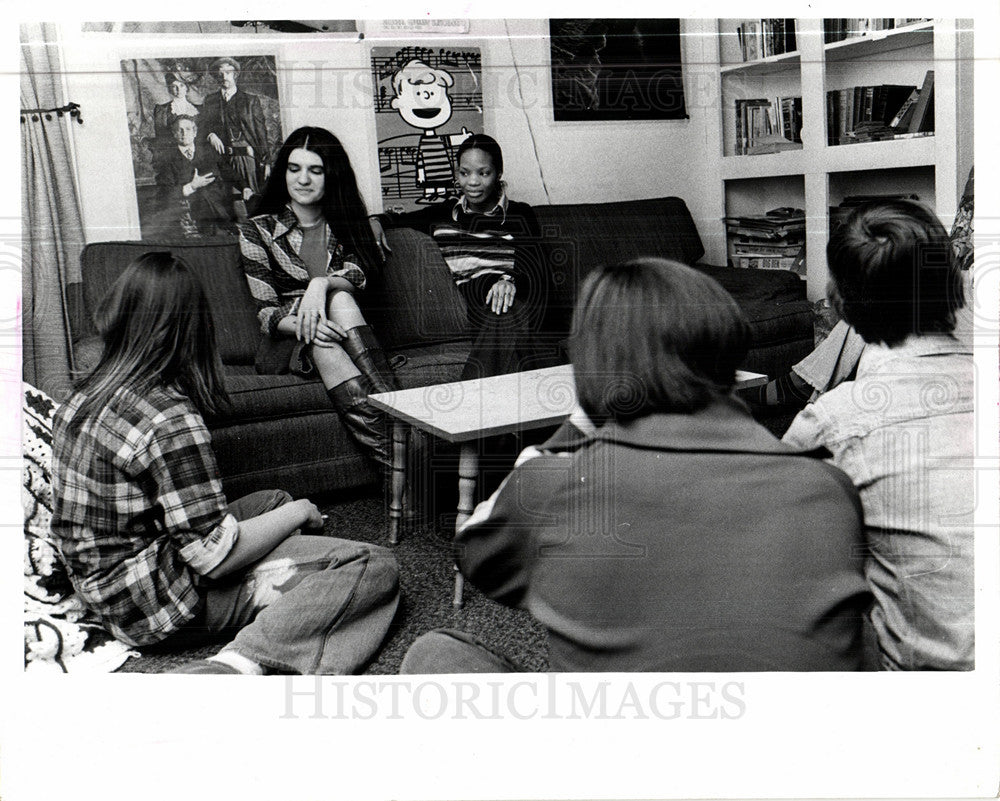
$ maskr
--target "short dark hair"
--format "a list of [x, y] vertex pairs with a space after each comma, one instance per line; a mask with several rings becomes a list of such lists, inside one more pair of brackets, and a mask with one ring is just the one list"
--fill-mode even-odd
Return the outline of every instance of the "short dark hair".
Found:
[[172, 134], [176, 134], [177, 131], [181, 122], [185, 121], [189, 121], [194, 124], [196, 131], [198, 127], [197, 119], [194, 116], [183, 114], [174, 117], [170, 124], [170, 130]]
[[482, 133], [470, 135], [459, 146], [456, 155], [456, 163], [460, 162], [463, 154], [469, 150], [476, 149], [481, 150], [490, 156], [495, 171], [498, 177], [503, 175], [503, 157], [501, 148], [498, 142], [492, 137]]
[[831, 300], [842, 316], [866, 342], [897, 346], [911, 334], [952, 331], [955, 325], [955, 311], [965, 305], [960, 271], [955, 261], [947, 232], [933, 213], [922, 205], [911, 201], [895, 200], [868, 203], [856, 209], [832, 236], [827, 247], [827, 259], [832, 281], [830, 289]]
[[654, 413], [693, 413], [731, 392], [734, 385], [736, 369], [746, 355], [750, 339], [749, 328], [733, 298], [714, 279], [678, 262], [648, 257], [594, 269], [583, 279], [574, 310], [570, 349], [580, 406], [595, 422], [631, 420]]

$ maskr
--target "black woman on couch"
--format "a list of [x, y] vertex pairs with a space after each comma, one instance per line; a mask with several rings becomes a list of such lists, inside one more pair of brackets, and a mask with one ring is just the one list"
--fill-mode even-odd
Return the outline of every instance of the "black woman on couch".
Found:
[[281, 146], [252, 218], [240, 225], [241, 256], [263, 333], [257, 359], [258, 373], [317, 374], [354, 439], [373, 460], [387, 468], [392, 464], [385, 415], [368, 402], [367, 395], [399, 388], [383, 352], [357, 302], [371, 275], [380, 269], [382, 258], [372, 234], [349, 157], [339, 140], [324, 128], [302, 127], [293, 132]]
[[467, 307], [468, 320], [474, 331], [474, 343], [461, 377], [467, 379], [509, 373], [545, 365], [545, 358], [534, 337], [544, 312], [546, 292], [546, 259], [539, 226], [531, 206], [508, 199], [503, 177], [503, 155], [499, 144], [487, 134], [474, 134], [462, 142], [457, 151], [457, 183], [462, 194], [456, 199], [430, 205], [412, 213], [372, 216], [372, 228], [383, 247], [387, 247], [381, 228], [408, 227], [425, 233], [435, 238]]

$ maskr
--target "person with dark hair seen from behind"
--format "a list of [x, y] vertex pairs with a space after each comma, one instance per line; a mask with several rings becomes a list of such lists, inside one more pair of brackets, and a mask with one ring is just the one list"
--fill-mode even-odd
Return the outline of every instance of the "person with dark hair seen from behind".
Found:
[[387, 416], [368, 402], [368, 395], [400, 388], [381, 348], [358, 303], [370, 277], [380, 272], [382, 257], [374, 240], [347, 151], [336, 137], [324, 128], [302, 127], [293, 132], [282, 145], [252, 217], [239, 225], [242, 263], [257, 309], [263, 334], [256, 364], [260, 373], [318, 374], [330, 399], [357, 443], [375, 462], [388, 469], [392, 463]]
[[[857, 493], [847, 476], [810, 453], [781, 443], [751, 418], [745, 405], [733, 396], [737, 369], [748, 349], [750, 331], [732, 297], [712, 279], [677, 262], [647, 257], [590, 271], [577, 295], [570, 346], [579, 407], [540, 449], [528, 448], [498, 491], [478, 508], [456, 537], [458, 567], [488, 598], [528, 609], [547, 631], [551, 671], [839, 671], [859, 669], [862, 663], [862, 619], [871, 602], [856, 553], [862, 543], [862, 518]], [[438, 630], [416, 640], [400, 668], [405, 673], [502, 672], [518, 668], [459, 630]]]
[[830, 302], [866, 343], [854, 378], [825, 393], [798, 414], [783, 439], [796, 447], [825, 447], [832, 455], [832, 463], [846, 472], [858, 487], [864, 507], [867, 539], [865, 573], [876, 600], [869, 617], [878, 643], [880, 666], [885, 669], [972, 669], [974, 665], [974, 581], [972, 516], [974, 509], [974, 390], [972, 348], [954, 335], [956, 312], [964, 306], [963, 280], [945, 229], [930, 210], [907, 200], [862, 205], [833, 235], [827, 247]]
[[[844, 320], [840, 318], [821, 342], [803, 359], [791, 367], [788, 373], [776, 377], [763, 386], [740, 391], [740, 396], [754, 407], [775, 407], [785, 410], [802, 408], [806, 403], [843, 382], [854, 378], [860, 358], [866, 347], [864, 339]], [[956, 264], [963, 273], [963, 283], [967, 294], [972, 288], [974, 197], [974, 168], [970, 170], [949, 237]], [[964, 307], [956, 312], [955, 336], [966, 342], [972, 331], [972, 311]]]
[[463, 380], [516, 372], [552, 363], [536, 338], [545, 311], [547, 290], [547, 256], [537, 219], [529, 205], [508, 199], [503, 178], [504, 162], [499, 142], [485, 134], [474, 134], [463, 141], [457, 151], [459, 198], [431, 205], [412, 213], [372, 216], [372, 228], [381, 245], [388, 249], [382, 228], [408, 227], [429, 234], [437, 242], [466, 305], [468, 320], [476, 337], [461, 376]]
[[77, 594], [116, 638], [130, 645], [174, 644], [181, 649], [210, 636], [233, 638], [217, 655], [185, 665], [171, 672], [233, 674], [285, 673], [326, 674], [358, 672], [372, 657], [387, 632], [398, 603], [398, 577], [394, 555], [378, 546], [320, 536], [324, 521], [316, 505], [278, 490], [257, 492], [227, 504], [203, 415], [224, 411], [231, 406], [222, 380], [209, 306], [201, 283], [182, 260], [165, 251], [139, 256], [119, 277], [95, 315], [104, 350], [95, 368], [79, 382], [75, 393], [56, 413], [53, 435], [53, 535]]

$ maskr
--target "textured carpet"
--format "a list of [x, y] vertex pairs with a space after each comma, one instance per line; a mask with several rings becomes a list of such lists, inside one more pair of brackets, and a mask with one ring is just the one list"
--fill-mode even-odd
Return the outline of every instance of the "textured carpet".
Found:
[[[469, 632], [529, 671], [544, 671], [547, 667], [547, 652], [544, 633], [527, 613], [495, 604], [466, 583], [463, 609], [455, 610], [452, 605], [454, 575], [448, 517], [444, 516], [441, 521], [419, 525], [404, 533], [394, 550], [400, 567], [401, 599], [400, 606], [383, 647], [365, 672], [371, 674], [395, 674], [409, 645], [422, 633], [438, 627], [453, 627]], [[329, 516], [323, 531], [326, 535], [387, 545], [386, 514], [381, 492], [372, 490], [371, 494], [345, 502], [317, 499], [324, 513]], [[145, 650], [142, 657], [127, 661], [117, 672], [157, 673], [172, 669], [191, 659], [209, 656], [219, 650], [219, 643], [195, 649], [177, 650], [161, 646]]]
[[[400, 567], [401, 603], [390, 631], [380, 651], [364, 672], [368, 674], [395, 674], [409, 645], [421, 634], [438, 627], [456, 628], [469, 632], [528, 671], [545, 671], [548, 665], [546, 639], [541, 627], [525, 612], [508, 608], [488, 600], [466, 582], [463, 609], [455, 610], [452, 605], [454, 575], [451, 545], [454, 515], [442, 514], [436, 520], [412, 527], [394, 549]], [[328, 517], [324, 530], [326, 535], [387, 545], [385, 506], [381, 491], [372, 488], [368, 493], [350, 498], [313, 498]], [[191, 659], [209, 656], [219, 650], [219, 643], [195, 649], [180, 650], [160, 647], [145, 650], [142, 657], [128, 660], [117, 672], [157, 673], [172, 669]], [[438, 465], [442, 485], [430, 491], [437, 509], [453, 510], [456, 465], [437, 453]], [[507, 472], [511, 456], [526, 442], [492, 443], [506, 453], [498, 459], [484, 482], [483, 492], [490, 492]], [[780, 438], [794, 417], [794, 411], [754, 408], [754, 413], [760, 423]]]

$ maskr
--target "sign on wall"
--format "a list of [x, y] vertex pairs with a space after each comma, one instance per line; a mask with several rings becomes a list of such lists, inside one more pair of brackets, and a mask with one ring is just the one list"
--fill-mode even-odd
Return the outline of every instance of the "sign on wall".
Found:
[[455, 196], [455, 153], [459, 144], [471, 134], [483, 132], [483, 110], [481, 54], [479, 48], [380, 47], [371, 48], [371, 65], [382, 199], [385, 209], [408, 211]]
[[282, 141], [274, 56], [232, 56], [220, 54], [191, 58], [126, 59], [121, 62], [142, 239], [200, 239], [235, 235], [235, 222], [246, 214], [246, 202], [259, 192], [268, 173], [270, 160]]

